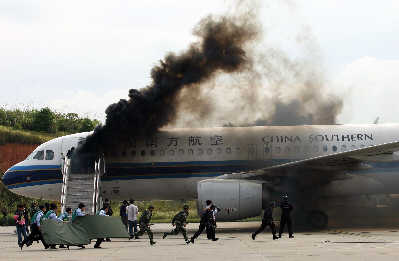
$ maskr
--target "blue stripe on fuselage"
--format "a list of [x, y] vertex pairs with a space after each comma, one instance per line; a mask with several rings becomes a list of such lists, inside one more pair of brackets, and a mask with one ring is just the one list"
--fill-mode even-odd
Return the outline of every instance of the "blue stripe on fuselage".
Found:
[[[227, 173], [245, 171], [267, 166], [270, 161], [253, 161], [233, 160], [231, 161], [201, 161], [179, 162], [165, 162], [143, 163], [111, 163], [107, 164], [107, 173], [103, 179], [105, 181], [139, 179], [182, 178], [211, 177], [216, 177]], [[58, 183], [62, 183], [62, 175], [59, 165], [34, 165], [30, 166], [17, 166], [13, 167], [6, 172], [3, 178], [3, 183], [10, 189], [21, 187]], [[366, 162], [373, 168], [353, 171], [356, 173], [361, 174], [376, 173], [386, 173], [399, 172], [399, 162]], [[282, 159], [277, 161], [273, 160], [273, 164], [280, 164], [292, 161], [288, 159]]]

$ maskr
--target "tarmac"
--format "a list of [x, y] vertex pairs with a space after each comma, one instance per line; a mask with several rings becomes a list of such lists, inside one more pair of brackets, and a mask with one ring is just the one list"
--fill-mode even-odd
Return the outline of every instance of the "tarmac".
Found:
[[[34, 243], [30, 248], [25, 247], [21, 252], [17, 245], [17, 238], [14, 232], [15, 227], [0, 227], [0, 260], [22, 260], [37, 261], [47, 260], [66, 261], [79, 260], [83, 261], [90, 260], [154, 260], [158, 261], [171, 260], [175, 261], [182, 260], [221, 260], [225, 261], [242, 260], [248, 261], [253, 260], [321, 260], [326, 261], [331, 260], [335, 261], [352, 260], [399, 260], [399, 228], [374, 228], [338, 229], [313, 232], [296, 232], [293, 239], [289, 239], [287, 234], [283, 234], [282, 238], [278, 240], [273, 240], [270, 232], [266, 231], [258, 235], [255, 241], [251, 239], [251, 233], [259, 226], [259, 222], [218, 222], [217, 236], [219, 240], [215, 242], [210, 241], [206, 239], [206, 234], [202, 234], [193, 244], [186, 245], [181, 235], [172, 236], [162, 239], [163, 232], [171, 230], [172, 226], [168, 224], [155, 224], [152, 228], [155, 233], [156, 246], [150, 246], [149, 241], [146, 235], [137, 240], [119, 239], [112, 239], [112, 242], [104, 242], [101, 249], [93, 249], [94, 241], [84, 249], [73, 247], [69, 249], [44, 250], [41, 244]], [[198, 224], [188, 224], [188, 235], [191, 236], [198, 227]]]

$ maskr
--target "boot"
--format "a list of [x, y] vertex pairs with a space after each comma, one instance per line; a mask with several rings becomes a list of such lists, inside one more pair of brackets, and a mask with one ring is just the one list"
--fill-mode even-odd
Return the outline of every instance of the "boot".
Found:
[[190, 244], [190, 240], [186, 239], [188, 240], [185, 240], [185, 241], [187, 245]]
[[273, 240], [275, 240], [279, 238], [280, 237], [277, 237], [274, 233], [273, 236]]
[[165, 232], [163, 236], [163, 240], [164, 239], [167, 237], [167, 233]]
[[194, 239], [193, 236], [190, 240], [191, 243], [194, 244]]
[[251, 236], [253, 240], [255, 240], [256, 234], [254, 233], [253, 232]]
[[155, 245], [157, 243], [155, 241], [151, 240], [150, 243], [150, 245]]
[[289, 235], [289, 238], [294, 238], [294, 236], [293, 235]]

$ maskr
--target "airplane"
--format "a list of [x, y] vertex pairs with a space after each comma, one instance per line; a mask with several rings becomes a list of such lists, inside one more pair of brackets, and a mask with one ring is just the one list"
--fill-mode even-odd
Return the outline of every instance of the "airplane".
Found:
[[[399, 193], [399, 124], [370, 124], [368, 125], [318, 125], [194, 128], [161, 129], [152, 138], [139, 138], [105, 152], [106, 172], [102, 178], [102, 196], [109, 199], [164, 200], [198, 200], [198, 210], [202, 207], [206, 199], [211, 199], [224, 210], [218, 216], [218, 220], [236, 220], [259, 215], [262, 209], [269, 201], [278, 199], [282, 193], [289, 193], [291, 199], [296, 200], [298, 208], [309, 214], [309, 218], [314, 226], [323, 227], [327, 226], [329, 216], [315, 203], [310, 203], [316, 197], [347, 196]], [[23, 161], [13, 166], [5, 172], [2, 180], [9, 190], [23, 196], [53, 200], [60, 200], [62, 177], [61, 167], [67, 151], [78, 146], [92, 132], [87, 132], [56, 138], [40, 145]]]

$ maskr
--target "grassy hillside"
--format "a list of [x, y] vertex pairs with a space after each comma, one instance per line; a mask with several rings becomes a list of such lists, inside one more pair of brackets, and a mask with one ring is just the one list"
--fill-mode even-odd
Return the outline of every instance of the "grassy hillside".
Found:
[[0, 126], [0, 145], [6, 144], [7, 143], [30, 144], [40, 144], [49, 140], [55, 137], [64, 135], [65, 133], [50, 134], [31, 131], [21, 130], [16, 130], [10, 127]]

